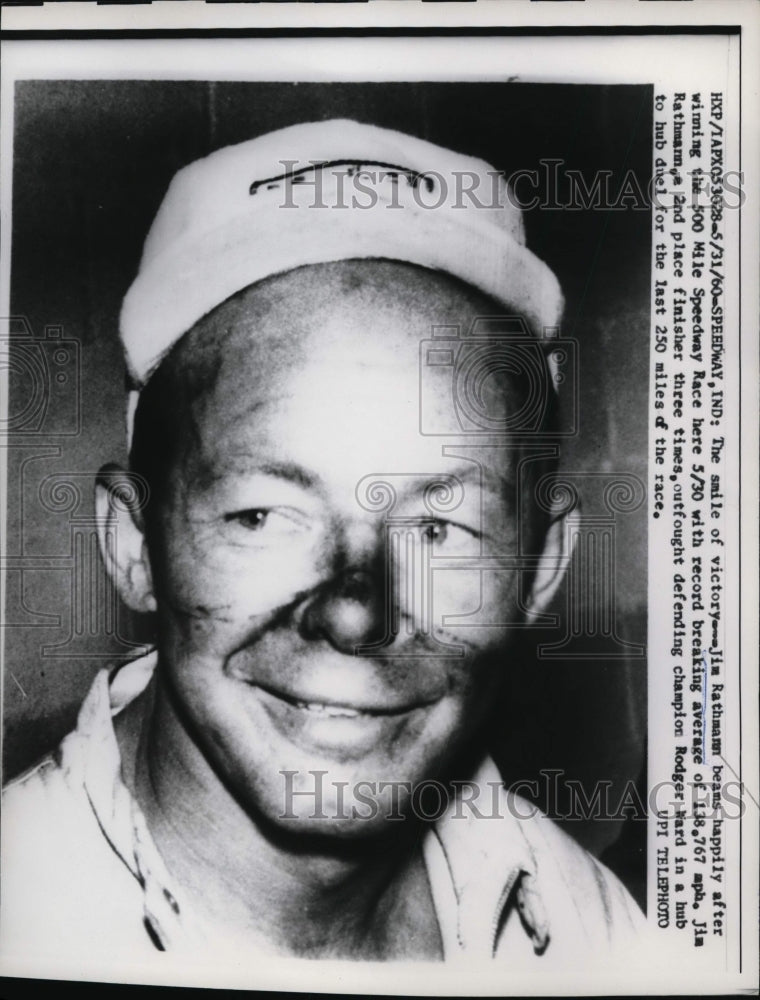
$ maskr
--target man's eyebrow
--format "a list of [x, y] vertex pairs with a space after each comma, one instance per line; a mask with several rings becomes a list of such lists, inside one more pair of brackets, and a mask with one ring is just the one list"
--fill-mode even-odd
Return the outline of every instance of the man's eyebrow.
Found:
[[225, 469], [220, 478], [224, 477], [230, 470], [230, 466], [240, 467], [235, 465], [236, 462], [244, 463], [244, 470], [246, 475], [259, 475], [286, 480], [306, 489], [318, 487], [322, 481], [316, 473], [310, 471], [295, 463], [287, 462], [275, 462], [261, 461], [247, 452], [239, 452], [229, 455], [225, 465]]
[[468, 463], [445, 471], [415, 475], [411, 474], [407, 475], [399, 474], [399, 481], [398, 490], [402, 495], [411, 496], [419, 494], [422, 489], [437, 482], [458, 481], [464, 485], [480, 486], [499, 495], [507, 495], [515, 488], [515, 480], [513, 476], [506, 476], [496, 472], [486, 466]]
[[493, 490], [500, 493], [514, 489], [515, 481], [513, 476], [505, 476], [484, 465], [470, 463], [457, 467], [447, 474], [458, 479], [465, 484], [469, 483]]

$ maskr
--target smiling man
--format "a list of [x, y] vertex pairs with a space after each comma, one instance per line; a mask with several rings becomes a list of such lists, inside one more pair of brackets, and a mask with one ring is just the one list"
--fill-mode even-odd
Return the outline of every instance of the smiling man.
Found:
[[[40, 938], [66, 955], [132, 953], [140, 947], [365, 959], [497, 957], [516, 969], [562, 969], [567, 962], [605, 957], [632, 943], [642, 916], [617, 879], [525, 801], [504, 791], [481, 738], [514, 654], [515, 636], [549, 601], [566, 565], [564, 524], [534, 500], [536, 483], [551, 467], [551, 447], [530, 454], [530, 441], [552, 433], [555, 409], [552, 372], [539, 336], [558, 321], [562, 300], [554, 275], [525, 248], [521, 217], [499, 175], [486, 164], [411, 137], [350, 121], [298, 125], [212, 154], [175, 177], [148, 238], [138, 275], [125, 300], [120, 327], [133, 388], [130, 401], [131, 473], [105, 468], [97, 486], [104, 559], [126, 604], [156, 617], [155, 651], [96, 679], [75, 729], [58, 750], [5, 792], [15, 818], [4, 839], [4, 947]], [[121, 498], [128, 474], [147, 482], [147, 503], [127, 511]]]

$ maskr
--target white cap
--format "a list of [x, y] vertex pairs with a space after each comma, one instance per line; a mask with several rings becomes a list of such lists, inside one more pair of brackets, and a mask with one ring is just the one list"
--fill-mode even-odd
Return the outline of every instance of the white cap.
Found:
[[551, 270], [526, 248], [522, 216], [502, 175], [489, 164], [399, 132], [345, 119], [294, 125], [218, 151], [180, 170], [172, 181], [147, 238], [137, 276], [124, 300], [119, 327], [134, 388], [142, 387], [176, 341], [202, 317], [238, 291], [269, 276], [305, 265], [351, 259], [387, 258], [446, 272], [487, 293], [537, 329], [558, 324], [563, 303], [559, 285]]

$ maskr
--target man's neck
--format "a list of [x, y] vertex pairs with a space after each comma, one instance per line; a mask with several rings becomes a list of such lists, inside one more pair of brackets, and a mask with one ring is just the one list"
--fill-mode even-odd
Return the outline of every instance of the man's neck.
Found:
[[420, 829], [401, 837], [394, 823], [394, 837], [357, 846], [283, 835], [246, 811], [219, 779], [176, 715], [169, 699], [159, 686], [134, 703], [117, 719], [117, 735], [122, 750], [125, 780], [140, 804], [157, 847], [168, 868], [202, 919], [223, 933], [246, 936], [267, 949], [306, 957], [399, 958], [439, 958], [441, 943], [419, 842]]

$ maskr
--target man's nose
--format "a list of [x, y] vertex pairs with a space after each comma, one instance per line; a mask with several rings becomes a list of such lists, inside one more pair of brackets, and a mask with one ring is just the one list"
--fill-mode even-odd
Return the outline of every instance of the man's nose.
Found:
[[370, 645], [382, 639], [386, 631], [383, 573], [360, 569], [346, 569], [321, 588], [312, 598], [303, 611], [300, 623], [300, 630], [303, 637], [309, 639], [323, 639], [340, 652], [351, 655], [355, 653], [357, 646]]

